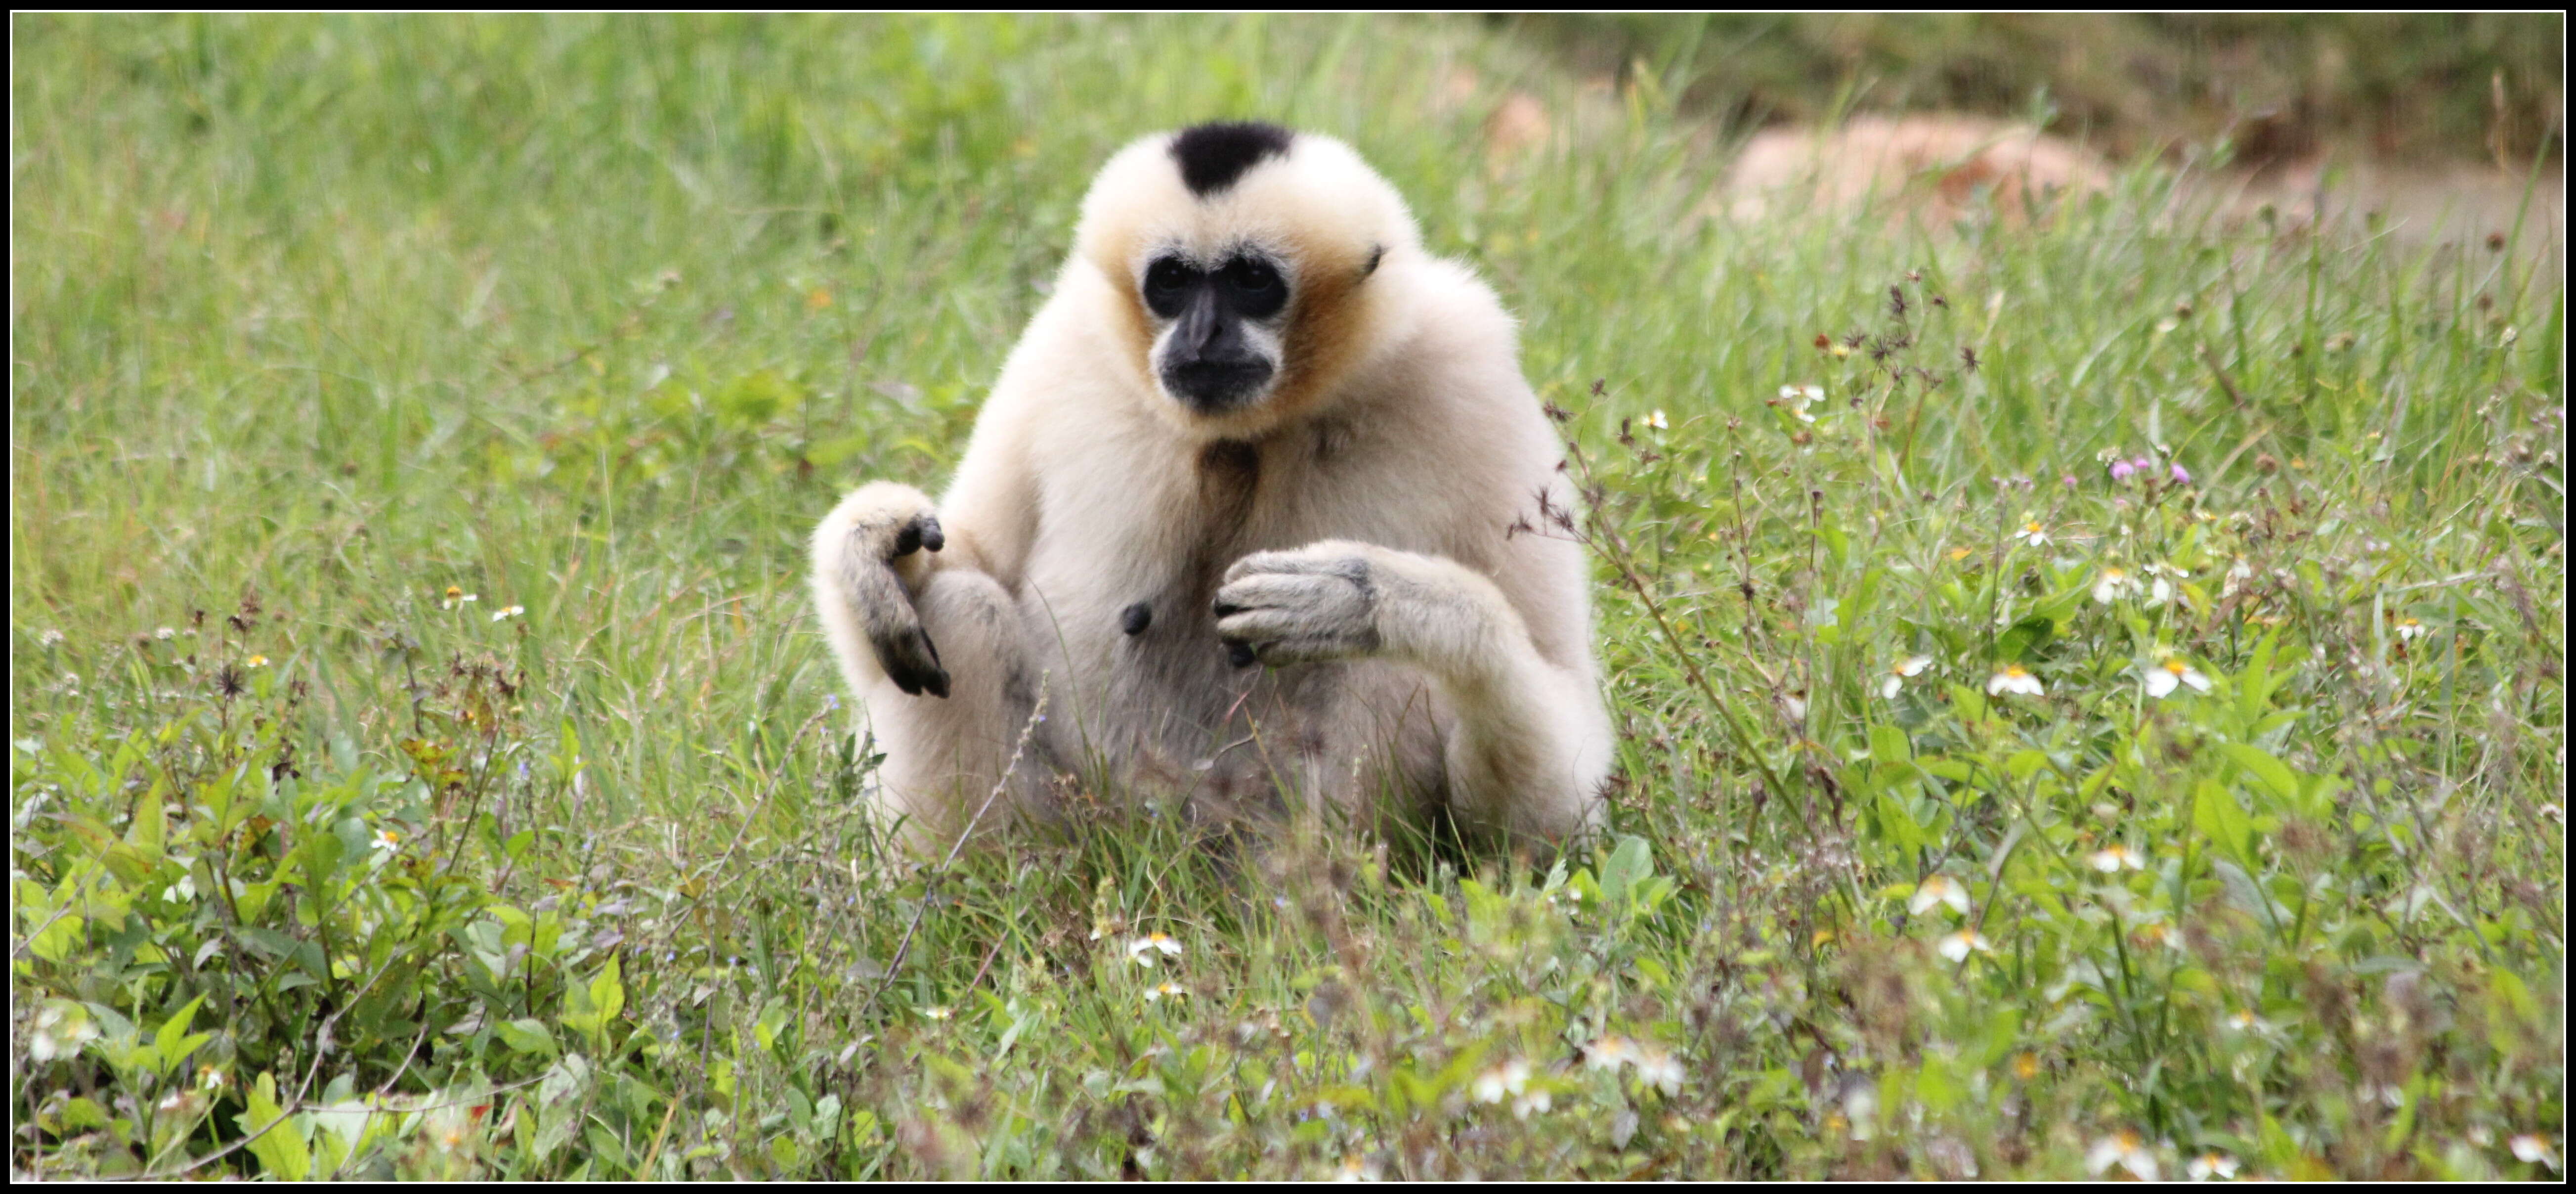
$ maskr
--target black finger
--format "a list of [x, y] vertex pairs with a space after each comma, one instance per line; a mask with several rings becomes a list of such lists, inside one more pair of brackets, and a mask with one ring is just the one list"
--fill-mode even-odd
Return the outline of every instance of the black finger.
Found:
[[918, 660], [889, 661], [886, 670], [889, 677], [905, 695], [918, 696], [926, 691], [931, 695], [944, 698], [950, 695], [950, 675], [935, 663], [926, 664]]
[[890, 558], [899, 558], [913, 553], [923, 545], [923, 533], [920, 520], [905, 524], [899, 531], [896, 536]]
[[941, 663], [935, 643], [923, 629], [916, 632], [922, 652], [929, 660], [928, 674], [923, 678], [923, 686], [934, 695], [945, 699], [950, 693], [950, 679]]
[[875, 642], [879, 658], [887, 675], [905, 694], [917, 696], [926, 691], [935, 696], [946, 697], [950, 689], [950, 678], [941, 665], [935, 644], [922, 628], [913, 627], [878, 638]]
[[918, 538], [921, 546], [934, 553], [941, 551], [944, 547], [945, 539], [943, 529], [935, 516], [925, 512], [918, 519], [919, 531]]

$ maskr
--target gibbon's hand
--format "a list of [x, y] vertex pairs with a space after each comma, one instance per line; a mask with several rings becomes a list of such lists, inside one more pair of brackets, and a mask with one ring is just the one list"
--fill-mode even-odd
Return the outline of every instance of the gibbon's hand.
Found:
[[945, 545], [945, 536], [928, 501], [912, 491], [908, 499], [865, 503], [874, 508], [852, 511], [840, 560], [841, 584], [886, 675], [907, 695], [917, 696], [925, 691], [945, 699], [950, 693], [950, 677], [941, 664], [936, 647], [924, 629], [899, 570], [918, 575], [927, 561], [916, 561], [908, 568], [898, 563], [922, 549], [938, 553]]
[[1296, 550], [1254, 553], [1231, 565], [1213, 604], [1219, 634], [1235, 666], [1293, 664], [1373, 654], [1382, 646], [1376, 619], [1378, 592], [1371, 561], [1352, 544], [1327, 542]]

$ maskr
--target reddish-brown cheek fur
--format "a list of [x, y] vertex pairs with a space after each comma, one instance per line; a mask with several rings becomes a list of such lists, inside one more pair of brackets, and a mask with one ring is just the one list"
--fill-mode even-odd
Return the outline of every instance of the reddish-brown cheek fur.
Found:
[[1282, 423], [1304, 413], [1322, 400], [1353, 364], [1365, 339], [1361, 336], [1365, 302], [1360, 294], [1362, 259], [1342, 248], [1299, 238], [1290, 245], [1302, 285], [1283, 347], [1284, 377], [1265, 403]]

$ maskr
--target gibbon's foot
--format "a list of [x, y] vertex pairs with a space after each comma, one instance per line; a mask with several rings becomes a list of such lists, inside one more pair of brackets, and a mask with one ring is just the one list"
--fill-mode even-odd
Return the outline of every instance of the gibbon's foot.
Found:
[[1375, 620], [1378, 592], [1369, 559], [1346, 543], [1317, 545], [1292, 551], [1255, 553], [1232, 564], [1213, 605], [1218, 633], [1234, 666], [1291, 664], [1368, 655], [1382, 645]]
[[901, 562], [921, 551], [939, 552], [946, 539], [935, 513], [917, 491], [895, 485], [871, 485], [852, 495], [835, 514], [846, 517], [846, 533], [840, 560], [840, 583], [885, 674], [907, 695], [949, 696], [951, 679], [941, 664], [937, 648], [922, 625], [903, 577], [919, 578], [927, 572], [921, 560], [907, 566]]

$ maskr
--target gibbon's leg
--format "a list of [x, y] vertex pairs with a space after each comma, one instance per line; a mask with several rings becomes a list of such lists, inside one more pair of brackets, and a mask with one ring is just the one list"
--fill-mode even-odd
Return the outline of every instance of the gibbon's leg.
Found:
[[1541, 658], [1523, 619], [1493, 582], [1448, 559], [1346, 541], [1323, 541], [1295, 551], [1254, 553], [1233, 564], [1216, 599], [1217, 629], [1236, 663], [1284, 664], [1365, 655], [1394, 659], [1421, 668], [1439, 681], [1456, 717], [1444, 748], [1451, 808], [1463, 824], [1526, 842], [1555, 843], [1597, 825], [1602, 817], [1598, 791], [1610, 760], [1610, 728], [1588, 675]]
[[[929, 499], [911, 487], [877, 482], [850, 494], [816, 530], [813, 583], [819, 613], [848, 686], [864, 705], [867, 726], [887, 755], [880, 774], [888, 824], [902, 817], [906, 842], [918, 852], [944, 851], [1002, 780], [1033, 699], [1020, 620], [1006, 589], [984, 572], [961, 566], [935, 567], [930, 556], [945, 544]], [[1034, 790], [1041, 764], [1029, 755], [1013, 770], [1013, 786], [985, 814], [978, 831], [1007, 822], [1015, 797]]]

